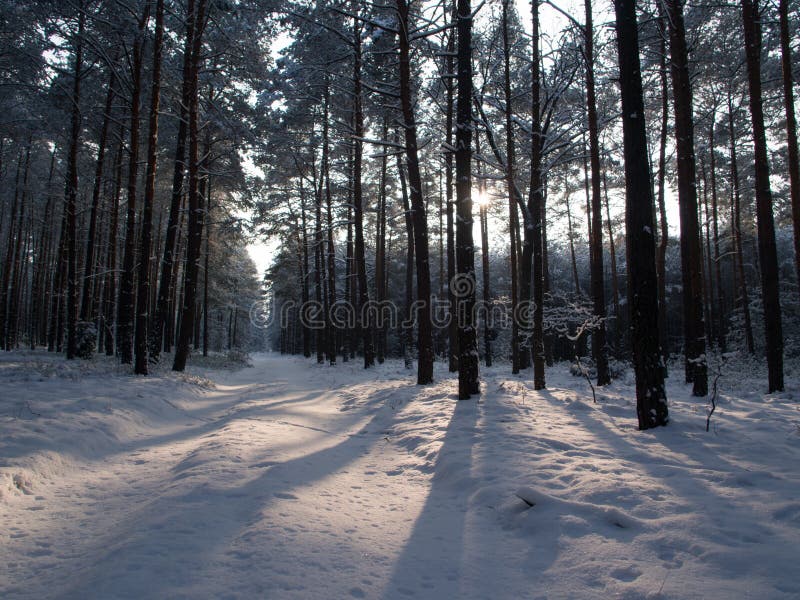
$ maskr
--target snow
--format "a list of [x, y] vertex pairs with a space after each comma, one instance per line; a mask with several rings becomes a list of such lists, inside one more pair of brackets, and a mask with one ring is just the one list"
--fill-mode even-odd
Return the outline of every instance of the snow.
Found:
[[637, 431], [631, 374], [599, 390], [595, 405], [584, 379], [569, 375], [567, 364], [548, 369], [548, 389], [538, 392], [503, 365], [481, 372], [484, 393], [480, 401], [455, 401], [456, 380], [438, 364], [434, 386], [415, 386], [414, 375], [395, 360], [365, 372], [358, 361], [333, 367], [267, 353], [253, 358], [254, 367], [235, 370], [196, 366], [188, 376], [163, 370], [148, 378], [132, 377], [110, 359], [68, 363], [44, 353], [0, 354], [0, 523], [0, 598], [675, 598], [798, 598], [800, 577], [795, 566], [800, 539], [800, 418], [797, 380], [789, 380], [786, 393], [764, 396], [752, 390], [766, 387], [763, 381], [736, 382], [729, 394], [724, 385], [708, 434], [704, 430], [708, 400], [691, 398], [690, 388], [672, 378], [669, 385], [670, 426], [644, 432]]

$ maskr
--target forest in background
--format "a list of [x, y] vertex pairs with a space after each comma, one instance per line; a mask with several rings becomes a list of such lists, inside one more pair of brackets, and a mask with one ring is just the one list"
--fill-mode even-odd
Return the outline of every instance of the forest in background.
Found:
[[[430, 383], [436, 356], [459, 372], [459, 398], [479, 391], [479, 361], [508, 361], [511, 371], [531, 372], [537, 389], [546, 386], [546, 364], [582, 356], [600, 386], [614, 374], [614, 359], [635, 365], [640, 428], [667, 423], [663, 358], [681, 353], [684, 377], [699, 397], [709, 392], [708, 355], [738, 352], [766, 357], [770, 391], [783, 389], [783, 356], [793, 357], [798, 317], [800, 210], [794, 82], [798, 61], [798, 3], [686, 4], [675, 1], [603, 4], [426, 2], [280, 2], [276, 0], [74, 0], [59, 2], [0, 3], [0, 339], [5, 349], [45, 347], [73, 358], [99, 351], [117, 355], [142, 375], [167, 352], [175, 370], [183, 370], [192, 347], [203, 352], [260, 347], [264, 334], [249, 310], [268, 293], [272, 318], [268, 341], [277, 349], [333, 363], [360, 357], [366, 367], [395, 355], [416, 363], [418, 384]], [[331, 309], [343, 303], [359, 316], [370, 303], [392, 303], [413, 327], [390, 327], [376, 318], [337, 325]], [[279, 247], [263, 282], [245, 252], [251, 235], [275, 238]], [[472, 316], [479, 301], [503, 303], [514, 316], [505, 328]], [[463, 318], [439, 328], [427, 309], [434, 295]], [[539, 14], [558, 14], [564, 29], [543, 33]], [[677, 199], [679, 219], [667, 210], [670, 198]]]

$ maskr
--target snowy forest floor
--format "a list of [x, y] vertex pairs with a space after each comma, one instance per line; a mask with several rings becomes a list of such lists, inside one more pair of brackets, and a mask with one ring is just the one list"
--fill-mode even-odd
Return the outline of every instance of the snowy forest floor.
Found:
[[587, 384], [561, 364], [548, 371], [548, 390], [536, 393], [527, 379], [510, 375], [507, 365], [482, 370], [484, 394], [479, 401], [456, 402], [454, 377], [437, 369], [437, 384], [420, 388], [397, 361], [364, 372], [358, 362], [331, 367], [270, 354], [254, 356], [252, 368], [194, 367], [184, 376], [166, 371], [147, 378], [129, 376], [109, 358], [69, 363], [42, 352], [0, 354], [0, 598], [515, 598], [800, 598], [800, 572], [796, 565], [800, 543], [800, 380], [789, 379], [787, 392], [764, 397], [765, 382], [729, 375], [709, 432], [704, 431], [708, 399], [694, 399], [675, 375], [668, 386], [672, 422], [667, 428], [637, 432], [631, 373], [599, 391], [594, 405]]

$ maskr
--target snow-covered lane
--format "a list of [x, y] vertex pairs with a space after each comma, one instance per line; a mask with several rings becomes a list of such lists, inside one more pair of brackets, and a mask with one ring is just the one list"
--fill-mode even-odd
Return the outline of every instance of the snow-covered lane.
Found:
[[410, 598], [748, 598], [793, 598], [800, 594], [800, 580], [792, 566], [799, 540], [797, 403], [791, 397], [722, 399], [713, 433], [704, 433], [703, 401], [691, 399], [684, 385], [670, 386], [673, 424], [657, 432], [636, 432], [630, 380], [603, 389], [598, 405], [585, 395], [585, 382], [554, 368], [547, 391], [533, 392], [529, 384], [501, 367], [484, 372], [482, 401], [456, 402], [452, 377], [440, 370], [435, 385], [419, 387], [398, 362], [365, 371], [356, 362], [332, 367], [274, 355], [260, 355], [251, 369], [208, 373], [217, 383], [165, 374], [145, 379], [121, 375], [66, 378], [4, 377], [0, 408], [10, 435], [0, 441], [0, 474], [14, 483], [0, 490], [0, 517], [7, 526], [0, 539], [0, 598]]
[[160, 430], [137, 431], [107, 455], [88, 451], [54, 479], [38, 481], [35, 497], [24, 497], [7, 517], [11, 534], [1, 553], [9, 569], [6, 592], [18, 597], [225, 597], [335, 597], [339, 592], [357, 597], [380, 594], [426, 495], [429, 474], [410, 475], [398, 466], [398, 455], [390, 446], [385, 426], [393, 417], [393, 409], [383, 401], [349, 406], [334, 371], [310, 373], [307, 364], [263, 355], [253, 367], [227, 376], [201, 399], [202, 409], [192, 409], [185, 399], [163, 398], [181, 418], [162, 424]]

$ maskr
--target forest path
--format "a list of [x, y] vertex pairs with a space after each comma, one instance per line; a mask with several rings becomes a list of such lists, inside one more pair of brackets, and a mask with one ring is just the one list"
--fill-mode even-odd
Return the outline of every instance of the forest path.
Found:
[[408, 597], [421, 590], [432, 598], [458, 593], [460, 586], [465, 502], [452, 494], [432, 495], [432, 467], [391, 438], [406, 400], [424, 390], [441, 405], [442, 425], [452, 419], [455, 403], [442, 403], [441, 384], [428, 389], [411, 385], [406, 372], [401, 380], [363, 376], [356, 364], [328, 368], [268, 354], [256, 356], [254, 367], [223, 375], [197, 406], [182, 398], [162, 398], [180, 417], [157, 430], [147, 430], [112, 453], [100, 454], [39, 488], [37, 500], [13, 530], [8, 551], [15, 596], [81, 598], [262, 598]]
[[397, 599], [612, 598], [707, 599], [800, 597], [800, 582], [794, 562], [800, 538], [797, 465], [800, 455], [797, 384], [786, 394], [768, 396], [745, 390], [721, 397], [711, 433], [704, 430], [706, 403], [680, 381], [669, 384], [671, 426], [647, 432], [637, 432], [632, 378], [627, 376], [600, 390], [594, 404], [584, 382], [561, 364], [548, 371], [548, 390], [534, 391], [526, 375], [511, 376], [506, 365], [482, 370], [482, 397], [462, 402], [455, 400], [456, 380], [440, 363], [431, 386], [415, 386], [413, 373], [394, 360], [365, 371], [360, 361], [332, 366], [271, 354], [255, 356], [253, 367], [234, 372], [193, 370], [192, 374], [133, 377], [113, 360], [69, 361], [45, 353], [0, 355], [0, 597], [16, 599], [223, 598], [297, 600], [354, 598]]

